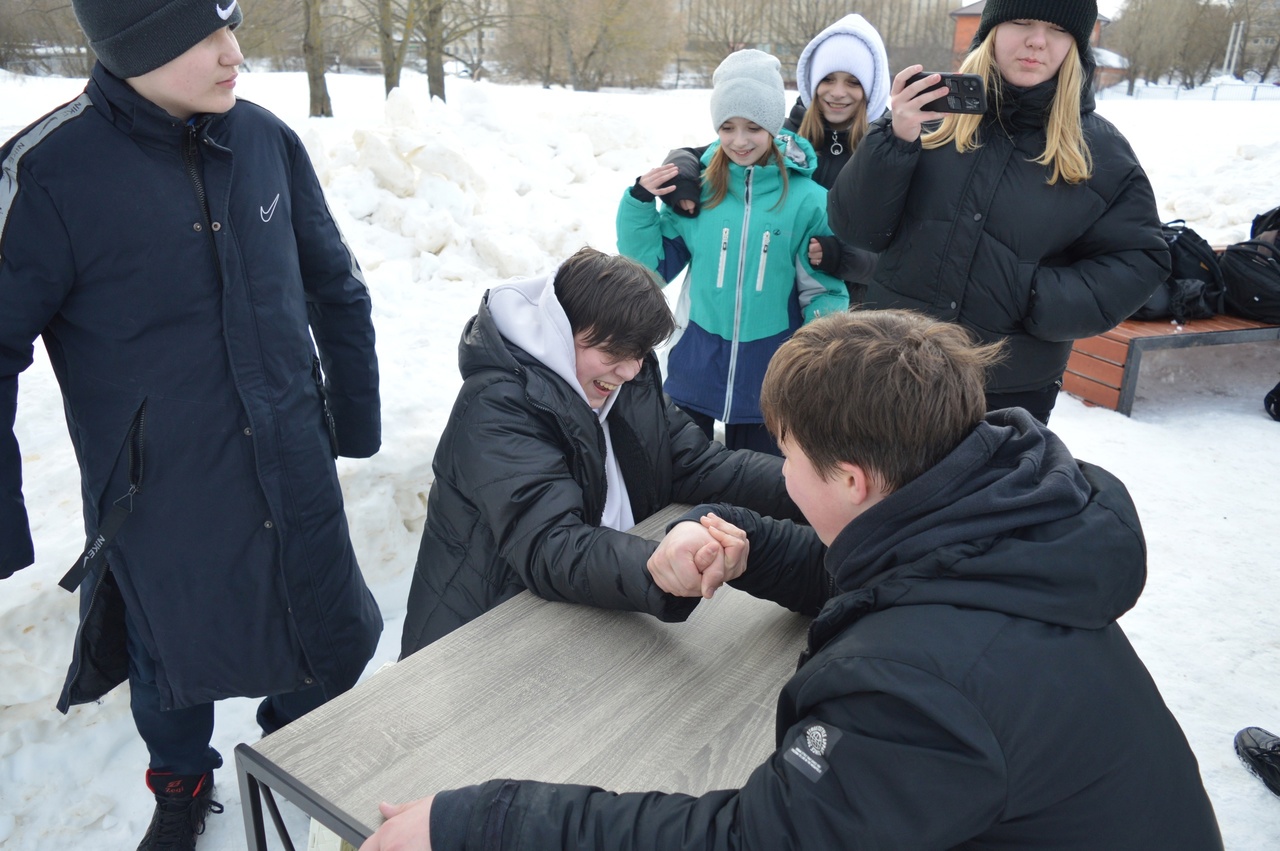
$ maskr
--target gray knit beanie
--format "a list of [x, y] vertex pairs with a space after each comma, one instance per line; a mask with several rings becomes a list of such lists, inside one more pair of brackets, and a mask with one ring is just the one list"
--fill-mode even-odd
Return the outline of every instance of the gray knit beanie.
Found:
[[121, 79], [143, 75], [173, 60], [216, 31], [226, 26], [237, 27], [243, 19], [237, 0], [72, 0], [75, 14], [91, 46], [106, 69]]
[[772, 55], [756, 49], [744, 49], [732, 53], [723, 60], [714, 72], [712, 80], [711, 111], [713, 127], [718, 128], [726, 121], [736, 117], [746, 119], [757, 124], [776, 137], [781, 130], [785, 116], [786, 104], [780, 61]]
[[987, 0], [974, 43], [980, 43], [994, 27], [1005, 22], [1015, 20], [1035, 20], [1056, 24], [1074, 37], [1082, 59], [1088, 53], [1090, 40], [1098, 15], [1096, 0]]

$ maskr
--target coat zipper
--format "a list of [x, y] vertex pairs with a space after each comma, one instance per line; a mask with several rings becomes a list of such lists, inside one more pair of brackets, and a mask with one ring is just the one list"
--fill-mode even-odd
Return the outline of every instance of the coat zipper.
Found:
[[770, 243], [771, 233], [768, 229], [763, 232], [762, 244], [759, 259], [757, 280], [755, 288], [756, 292], [761, 292], [764, 284], [767, 261], [767, 256]]
[[77, 560], [58, 582], [59, 586], [70, 592], [75, 592], [94, 567], [93, 561], [108, 547], [133, 510], [133, 497], [140, 492], [143, 472], [143, 431], [145, 424], [146, 399], [144, 398], [135, 415], [126, 439], [129, 485], [127, 492], [113, 501], [105, 517], [99, 516], [93, 538]]
[[730, 229], [726, 226], [722, 231], [716, 286], [718, 289], [723, 287], [724, 281], [724, 275], [727, 259], [727, 252]]
[[[565, 427], [560, 414], [547, 405], [533, 398], [526, 389], [525, 396], [529, 403], [535, 408], [546, 413], [555, 421], [566, 446], [573, 448], [575, 444]], [[587, 518], [592, 525], [599, 526], [603, 518], [604, 507], [608, 497], [607, 475], [603, 483], [604, 489], [604, 500], [602, 500], [600, 510], [594, 518]], [[605, 452], [603, 426], [597, 422], [597, 436], [600, 446], [601, 456], [603, 459]], [[582, 463], [579, 454], [575, 451], [575, 461], [579, 467]], [[585, 475], [581, 477], [585, 480]]]
[[207, 201], [207, 197], [200, 172], [198, 149], [197, 130], [194, 125], [188, 125], [183, 147], [183, 159], [185, 168], [194, 188], [201, 211], [204, 217], [203, 223], [205, 228], [212, 234], [211, 226], [212, 222]]
[[[89, 621], [93, 608], [97, 601], [100, 590], [106, 578], [106, 571], [102, 571], [91, 593], [85, 616], [81, 618], [77, 626], [73, 647], [80, 648], [81, 644], [81, 638], [85, 624]], [[66, 681], [66, 697], [68, 704], [74, 705], [74, 697], [73, 692], [84, 662], [83, 651], [75, 655], [76, 664], [75, 669], [68, 674]]]
[[743, 289], [745, 269], [745, 259], [749, 241], [749, 225], [751, 216], [752, 192], [752, 177], [756, 167], [750, 166], [745, 169], [744, 208], [740, 246], [735, 288], [735, 307], [729, 366], [724, 403], [721, 422], [728, 423], [733, 400], [733, 391], [736, 373], [743, 301]]
[[200, 208], [204, 218], [203, 225], [208, 234], [213, 252], [214, 264], [218, 282], [221, 287], [224, 278], [206, 191], [201, 174], [198, 146], [198, 128], [194, 125], [188, 125], [183, 147], [183, 157], [185, 168], [194, 188]]

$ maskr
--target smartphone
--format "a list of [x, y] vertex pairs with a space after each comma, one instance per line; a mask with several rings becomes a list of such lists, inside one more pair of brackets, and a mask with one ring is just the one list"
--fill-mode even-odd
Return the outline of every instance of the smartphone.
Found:
[[922, 72], [909, 77], [907, 84], [914, 83], [934, 73], [939, 73], [942, 79], [939, 84], [926, 92], [939, 92], [940, 96], [926, 104], [922, 109], [934, 112], [980, 114], [986, 111], [986, 98], [983, 78], [977, 74], [968, 74], [937, 72]]

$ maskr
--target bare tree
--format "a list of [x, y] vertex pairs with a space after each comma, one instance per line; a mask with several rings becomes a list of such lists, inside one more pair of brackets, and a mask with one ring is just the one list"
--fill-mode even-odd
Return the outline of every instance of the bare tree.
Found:
[[1189, 88], [1207, 83], [1220, 69], [1223, 56], [1221, 45], [1228, 41], [1231, 24], [1227, 8], [1217, 4], [1193, 0], [1176, 0], [1169, 10], [1172, 18], [1179, 23], [1186, 34], [1172, 66], [1173, 73], [1183, 87]]
[[485, 63], [490, 47], [488, 38], [489, 34], [505, 26], [508, 20], [505, 4], [500, 0], [454, 0], [447, 16], [450, 22], [444, 46], [444, 56], [465, 66], [471, 79], [479, 79], [487, 73]]
[[1264, 81], [1277, 66], [1277, 54], [1280, 49], [1280, 3], [1276, 0], [1228, 0], [1233, 20], [1243, 23], [1241, 58], [1236, 68], [1236, 77], [1242, 77], [1247, 71], [1257, 73]]
[[310, 101], [309, 115], [313, 117], [332, 117], [333, 112], [325, 78], [326, 62], [324, 47], [324, 20], [321, 0], [304, 0], [305, 26], [303, 41], [303, 52], [308, 80]]
[[688, 44], [691, 53], [708, 67], [714, 67], [728, 54], [747, 47], [754, 47], [769, 41], [767, 30], [773, 5], [767, 0], [691, 0], [686, 10]]
[[517, 79], [536, 80], [546, 87], [567, 82], [560, 56], [560, 43], [557, 37], [557, 23], [554, 19], [556, 8], [555, 0], [508, 0], [508, 25], [503, 30], [495, 51], [496, 57], [508, 74]]
[[655, 83], [675, 54], [679, 31], [669, 0], [511, 0], [511, 25], [505, 29], [499, 52], [505, 68], [516, 77], [541, 80], [546, 87], [559, 82], [583, 91], [597, 91], [601, 86], [617, 82], [646, 85]]
[[0, 4], [0, 66], [19, 73], [36, 74], [61, 74], [75, 76], [87, 76], [92, 68], [95, 58], [66, 0], [30, 0], [24, 3]]
[[895, 74], [905, 66], [918, 63], [929, 69], [945, 70], [954, 66], [953, 40], [955, 23], [950, 14], [952, 4], [944, 0], [875, 0], [861, 13], [876, 27], [885, 43], [891, 75]]
[[418, 19], [422, 12], [422, 0], [407, 0], [401, 6], [390, 0], [376, 0], [379, 50], [386, 94], [400, 85], [400, 79]]
[[797, 0], [792, 5], [774, 5], [762, 47], [779, 56], [789, 79], [803, 49], [811, 39], [828, 26], [852, 11], [857, 11], [879, 32], [885, 43], [891, 73], [916, 62], [942, 71], [951, 68], [954, 58], [952, 51], [954, 22], [949, 13], [955, 4], [949, 0], [864, 0], [851, 9], [849, 5], [831, 0]]
[[242, 24], [235, 32], [248, 65], [262, 62], [277, 70], [306, 70], [302, 57], [302, 47], [306, 21], [305, 8], [295, 0], [255, 0], [252, 10], [247, 10]]
[[1128, 0], [1111, 28], [1110, 39], [1114, 48], [1126, 58], [1129, 64], [1126, 73], [1129, 94], [1133, 95], [1138, 78], [1154, 82], [1171, 74], [1177, 64], [1179, 54], [1187, 38], [1185, 17], [1181, 12], [1184, 0]]
[[[778, 57], [782, 64], [785, 78], [791, 80], [794, 76], [796, 64], [805, 46], [821, 31], [850, 12], [849, 4], [840, 0], [796, 0], [791, 4], [774, 4], [769, 7], [768, 39], [766, 49]], [[865, 16], [866, 4], [859, 4], [857, 11]]]

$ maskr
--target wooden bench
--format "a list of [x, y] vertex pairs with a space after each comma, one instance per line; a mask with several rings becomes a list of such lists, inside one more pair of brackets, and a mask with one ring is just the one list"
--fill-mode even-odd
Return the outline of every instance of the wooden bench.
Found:
[[1142, 321], [1127, 320], [1104, 334], [1075, 341], [1063, 381], [1063, 389], [1087, 403], [1111, 409], [1128, 416], [1134, 400], [1142, 354], [1150, 350], [1275, 340], [1280, 339], [1280, 326], [1221, 314], [1209, 319], [1195, 320], [1179, 325], [1169, 320]]

